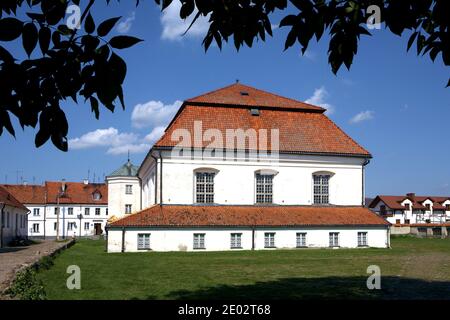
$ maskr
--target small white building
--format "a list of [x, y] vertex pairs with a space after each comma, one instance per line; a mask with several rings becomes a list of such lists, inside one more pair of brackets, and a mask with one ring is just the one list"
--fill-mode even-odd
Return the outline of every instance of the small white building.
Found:
[[0, 248], [8, 246], [9, 242], [15, 239], [22, 239], [27, 237], [27, 219], [28, 209], [10, 193], [4, 188], [0, 186]]
[[75, 182], [52, 182], [48, 181], [43, 185], [2, 185], [5, 188], [27, 207], [30, 212], [28, 216], [28, 236], [31, 238], [54, 238], [57, 236], [58, 216], [59, 214], [59, 235], [61, 238], [94, 236], [103, 234], [109, 217], [108, 212], [108, 194], [107, 185], [103, 183]]
[[133, 188], [139, 185], [140, 199], [140, 211], [108, 224], [108, 252], [156, 250], [160, 251], [260, 249], [311, 247], [389, 247], [389, 223], [364, 207], [364, 170], [372, 155], [347, 135], [323, 113], [326, 109], [269, 93], [238, 83], [185, 101], [163, 135], [150, 150], [137, 172], [136, 181], [122, 177], [108, 179], [110, 199], [114, 199], [114, 215], [122, 215], [124, 203], [138, 200], [126, 200], [125, 185], [135, 181]]

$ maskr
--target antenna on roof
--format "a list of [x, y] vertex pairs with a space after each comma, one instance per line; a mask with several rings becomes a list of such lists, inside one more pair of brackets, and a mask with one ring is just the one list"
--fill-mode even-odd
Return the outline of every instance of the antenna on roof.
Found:
[[236, 83], [239, 83], [239, 79], [236, 79]]

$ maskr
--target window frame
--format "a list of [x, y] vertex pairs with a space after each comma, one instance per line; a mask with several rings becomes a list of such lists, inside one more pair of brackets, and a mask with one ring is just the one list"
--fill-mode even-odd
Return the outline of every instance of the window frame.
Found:
[[230, 249], [242, 249], [242, 233], [232, 232], [234, 233], [230, 233]]
[[125, 187], [125, 194], [127, 195], [131, 195], [133, 194], [133, 190], [132, 189], [133, 185], [129, 184], [126, 184]]
[[97, 207], [95, 209], [94, 215], [98, 216], [101, 215], [101, 208]]
[[74, 211], [73, 209], [75, 209], [73, 207], [69, 207], [68, 210], [68, 215], [73, 215]]
[[86, 207], [84, 211], [85, 216], [90, 216], [90, 208], [88, 207]]
[[33, 208], [33, 216], [40, 216], [40, 208]]
[[264, 248], [276, 248], [276, 241], [275, 236], [276, 238], [276, 232], [265, 232], [264, 235]]
[[[330, 172], [317, 172], [312, 174], [312, 203], [315, 205], [329, 205], [330, 203], [330, 185], [331, 177], [334, 175]], [[320, 189], [320, 193], [316, 193], [316, 188]], [[316, 178], [320, 179], [319, 183], [316, 183]], [[326, 184], [325, 186], [323, 178], [327, 178], [326, 180]], [[326, 187], [327, 192], [325, 194], [324, 192], [324, 188]], [[319, 201], [317, 202], [315, 197], [319, 197]], [[326, 201], [324, 200], [326, 197]]]
[[206, 248], [206, 234], [204, 233], [194, 233], [193, 236], [193, 250], [205, 250]]
[[[274, 204], [274, 182], [275, 174], [271, 173], [255, 172], [254, 176], [255, 194], [255, 198], [254, 200], [255, 204], [262, 204], [260, 205], [269, 204]], [[262, 182], [258, 182], [258, 177], [262, 177], [263, 181]], [[259, 201], [258, 196], [263, 197], [263, 201]], [[268, 188], [266, 187], [270, 187], [270, 195], [269, 193], [266, 189]], [[269, 176], [270, 178], [270, 182], [266, 181], [266, 180]], [[258, 187], [260, 187], [264, 190], [258, 191]], [[268, 201], [268, 197], [270, 197], [270, 201]]]
[[[208, 204], [215, 203], [215, 178], [218, 173], [211, 170], [194, 170], [194, 202], [200, 204]], [[199, 176], [203, 176], [203, 181], [199, 181]], [[199, 196], [203, 196], [203, 201], [199, 201]], [[212, 177], [212, 182], [206, 180], [210, 177]], [[199, 187], [203, 186], [203, 191], [199, 191]]]
[[[151, 233], [138, 233], [137, 238], [137, 249], [140, 250], [147, 250], [145, 251], [151, 250]], [[140, 240], [141, 236], [143, 239], [143, 243], [140, 247]], [[148, 245], [146, 247], [146, 241], [148, 241]]]
[[[132, 212], [132, 204], [125, 204], [125, 214], [131, 214]], [[129, 207], [129, 211], [128, 209]]]
[[336, 248], [340, 247], [340, 233], [338, 232], [329, 232], [329, 247], [332, 248]]
[[296, 247], [299, 248], [303, 248], [307, 247], [307, 232], [297, 232], [296, 235]]
[[[32, 233], [40, 233], [40, 224], [38, 223], [33, 223], [32, 231], [33, 229]], [[37, 226], [37, 228], [34, 227]]]
[[360, 247], [368, 247], [368, 232], [366, 231], [358, 231], [357, 234], [357, 246]]

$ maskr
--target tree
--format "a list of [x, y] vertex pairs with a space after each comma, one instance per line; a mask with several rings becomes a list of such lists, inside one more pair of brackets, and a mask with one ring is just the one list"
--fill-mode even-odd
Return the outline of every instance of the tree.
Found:
[[[121, 17], [110, 18], [96, 26], [91, 10], [95, 0], [83, 1], [77, 28], [70, 28], [65, 20], [67, 9], [72, 5], [80, 6], [81, 0], [1, 0], [0, 5], [0, 136], [4, 128], [14, 136], [15, 130], [10, 119], [11, 115], [17, 118], [21, 127], [30, 126], [34, 128], [39, 124], [34, 144], [39, 147], [50, 139], [57, 148], [67, 151], [68, 123], [61, 105], [67, 98], [77, 102], [80, 97], [89, 102], [94, 115], [98, 120], [101, 104], [113, 112], [117, 103], [125, 108], [122, 86], [127, 70], [125, 61], [114, 51], [131, 47], [142, 40], [128, 36], [117, 36], [105, 39]], [[411, 33], [407, 45], [407, 51], [415, 44], [418, 55], [427, 55], [434, 61], [440, 53], [445, 66], [450, 66], [450, 19], [446, 16], [450, 10], [450, 1], [444, 0], [289, 0], [290, 8], [297, 14], [287, 14], [278, 25], [289, 29], [285, 44], [285, 50], [299, 43], [303, 55], [314, 37], [318, 42], [326, 31], [330, 34], [328, 58], [332, 71], [335, 75], [343, 64], [350, 70], [361, 35], [369, 36], [372, 23], [384, 23], [385, 27], [393, 33], [400, 36], [408, 29]], [[181, 2], [180, 18], [193, 17], [192, 26], [200, 16], [209, 17], [209, 29], [202, 43], [206, 52], [214, 40], [221, 50], [223, 42], [232, 39], [237, 51], [242, 46], [251, 47], [255, 40], [265, 41], [266, 34], [272, 36], [271, 17], [277, 11], [288, 11], [288, 0], [174, 0]], [[28, 58], [20, 61], [2, 43], [22, 40], [22, 46]], [[173, 0], [155, 0], [162, 10], [170, 6]], [[39, 44], [41, 58], [30, 58], [33, 53]], [[28, 20], [19, 20], [16, 15], [18, 11], [26, 15]]]

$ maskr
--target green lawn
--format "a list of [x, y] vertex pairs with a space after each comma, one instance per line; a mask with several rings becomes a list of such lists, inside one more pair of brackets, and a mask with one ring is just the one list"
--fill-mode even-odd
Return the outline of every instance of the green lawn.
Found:
[[[109, 254], [104, 252], [104, 241], [82, 240], [56, 258], [54, 266], [49, 270], [41, 270], [37, 276], [43, 281], [49, 299], [226, 299], [257, 298], [266, 299], [333, 298], [432, 299], [450, 299], [450, 239], [420, 239], [409, 237], [392, 238], [392, 249], [302, 249], [298, 250], [211, 252], [137, 253]], [[367, 270], [368, 265], [379, 265], [382, 275], [381, 290], [368, 290], [366, 286]], [[67, 267], [75, 264], [81, 268], [81, 290], [70, 290], [66, 289]]]

